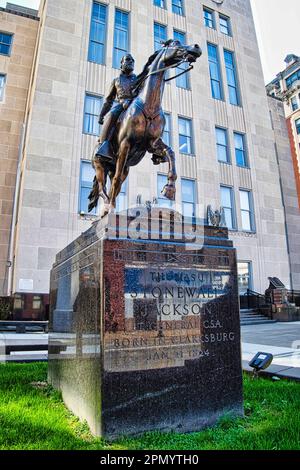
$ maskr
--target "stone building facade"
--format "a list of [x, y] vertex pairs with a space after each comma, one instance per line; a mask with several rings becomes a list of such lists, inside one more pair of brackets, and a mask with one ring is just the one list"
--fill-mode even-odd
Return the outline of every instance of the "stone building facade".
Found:
[[[29, 110], [23, 152], [20, 200], [17, 213], [12, 292], [24, 295], [48, 293], [49, 287], [49, 272], [56, 253], [89, 227], [93, 218], [86, 214], [85, 200], [93, 176], [90, 165], [91, 156], [97, 139], [96, 115], [112, 80], [118, 73], [119, 57], [128, 50], [136, 58], [136, 71], [140, 70], [161, 39], [176, 37], [190, 44], [198, 43], [204, 52], [187, 80], [171, 81], [165, 88], [163, 107], [169, 117], [165, 137], [170, 140], [177, 157], [178, 177], [175, 209], [205, 220], [208, 204], [216, 209], [224, 205], [231, 238], [237, 248], [241, 293], [248, 287], [262, 293], [268, 285], [268, 276], [277, 276], [289, 287], [291, 277], [286, 232], [286, 223], [280, 183], [280, 178], [268, 101], [266, 95], [253, 19], [249, 0], [200, 1], [114, 0], [48, 0], [42, 2], [40, 13], [40, 36], [33, 87], [32, 103]], [[139, 193], [145, 201], [158, 197], [159, 204], [165, 204], [159, 194], [167, 171], [166, 165], [153, 166], [149, 155], [136, 167], [131, 169], [128, 183], [119, 199], [119, 207], [134, 206]], [[293, 286], [300, 288], [300, 280]]]
[[15, 192], [18, 167], [18, 163], [20, 159], [20, 150], [24, 136], [24, 127], [27, 98], [32, 85], [31, 78], [39, 23], [36, 11], [24, 9], [22, 13], [12, 5], [8, 9], [0, 8], [0, 297], [9, 295], [9, 289], [8, 282], [11, 277], [13, 224], [13, 215], [16, 208]]

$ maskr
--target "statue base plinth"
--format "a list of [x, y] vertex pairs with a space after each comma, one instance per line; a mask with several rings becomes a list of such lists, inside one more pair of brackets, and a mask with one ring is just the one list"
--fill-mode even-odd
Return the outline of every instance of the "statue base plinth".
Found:
[[[243, 415], [242, 383], [236, 253], [229, 238], [227, 230], [184, 221], [180, 215], [167, 209], [155, 209], [152, 213], [138, 208], [118, 215], [110, 215], [99, 221], [58, 254], [51, 273], [51, 301], [49, 347], [49, 382], [61, 392], [66, 405], [79, 417], [86, 420], [94, 434], [110, 439], [127, 434], [133, 435], [152, 430], [187, 432], [196, 431], [213, 424], [224, 414]], [[63, 324], [62, 312], [66, 312], [66, 323]]]

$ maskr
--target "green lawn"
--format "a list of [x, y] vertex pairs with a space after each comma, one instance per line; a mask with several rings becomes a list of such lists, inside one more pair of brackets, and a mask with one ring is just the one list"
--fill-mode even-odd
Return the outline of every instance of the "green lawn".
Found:
[[148, 433], [140, 437], [121, 439], [111, 444], [93, 437], [89, 432], [87, 425], [82, 423], [64, 407], [60, 394], [49, 387], [32, 387], [31, 382], [46, 382], [47, 363], [36, 363], [34, 364], [14, 364], [0, 365], [0, 449], [63, 449], [67, 450], [88, 449], [122, 450], [127, 449], [164, 450], [253, 449], [300, 449], [300, 383], [284, 381], [276, 382], [265, 379], [253, 380], [246, 375], [244, 379], [245, 418], [236, 420], [224, 419], [217, 426], [198, 433], [186, 434], [174, 434]]

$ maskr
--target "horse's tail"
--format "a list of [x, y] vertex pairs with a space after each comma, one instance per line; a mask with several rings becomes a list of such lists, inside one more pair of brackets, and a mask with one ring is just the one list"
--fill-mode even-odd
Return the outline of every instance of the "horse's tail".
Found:
[[[96, 176], [96, 174], [93, 181], [93, 186], [88, 198], [90, 202], [88, 206], [88, 212], [90, 212], [95, 208], [97, 207], [99, 198], [100, 197], [99, 190], [99, 185]], [[92, 162], [93, 162], [95, 155], [96, 150], [98, 146], [98, 144], [96, 144], [93, 151], [92, 158]]]
[[88, 198], [90, 202], [88, 206], [88, 212], [90, 212], [95, 208], [97, 207], [99, 198], [99, 185], [96, 177], [95, 175], [93, 182], [93, 187], [88, 197]]

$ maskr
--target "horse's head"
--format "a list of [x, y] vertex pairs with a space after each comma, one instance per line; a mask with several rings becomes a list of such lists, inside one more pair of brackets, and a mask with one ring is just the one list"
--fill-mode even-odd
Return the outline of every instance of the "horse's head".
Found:
[[175, 65], [183, 61], [189, 62], [190, 63], [194, 62], [202, 55], [202, 51], [198, 44], [188, 45], [183, 45], [177, 40], [169, 40], [164, 42], [162, 47], [164, 52], [161, 57], [161, 59], [165, 64], [166, 66], [170, 66]]

